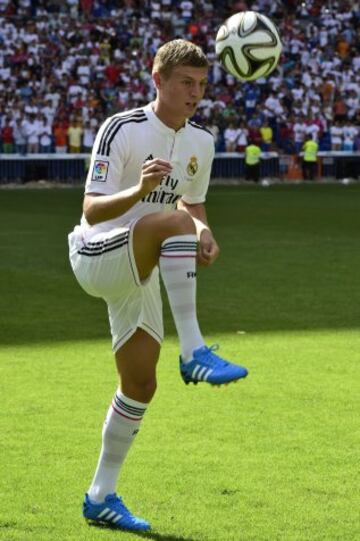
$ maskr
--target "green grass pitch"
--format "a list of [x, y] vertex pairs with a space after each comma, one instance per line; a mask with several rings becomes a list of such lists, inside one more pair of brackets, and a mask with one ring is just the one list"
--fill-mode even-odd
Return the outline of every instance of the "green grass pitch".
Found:
[[[159, 388], [123, 469], [118, 489], [131, 509], [152, 522], [154, 532], [143, 537], [158, 541], [354, 541], [360, 539], [359, 502], [360, 324], [360, 186], [324, 185], [211, 188], [208, 201], [208, 213], [223, 253], [212, 269], [199, 270], [198, 298], [200, 323], [209, 343], [220, 342], [222, 354], [250, 368], [247, 380], [219, 389], [205, 385], [185, 386], [178, 375], [178, 346], [169, 310], [165, 305], [166, 337], [158, 370]], [[0, 324], [0, 455], [0, 539], [5, 541], [134, 540], [140, 535], [87, 526], [81, 517], [82, 498], [94, 471], [100, 446], [102, 423], [117, 383], [111, 354], [105, 304], [83, 293], [72, 276], [67, 259], [66, 234], [80, 218], [82, 192], [78, 189], [1, 191]]]

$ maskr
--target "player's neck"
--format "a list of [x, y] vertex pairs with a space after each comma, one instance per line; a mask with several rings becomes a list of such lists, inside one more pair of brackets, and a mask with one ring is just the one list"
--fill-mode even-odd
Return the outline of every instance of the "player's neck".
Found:
[[176, 131], [180, 130], [184, 126], [186, 122], [186, 118], [182, 117], [176, 117], [164, 104], [159, 102], [156, 98], [155, 101], [151, 103], [153, 111], [160, 120], [164, 124], [168, 127]]

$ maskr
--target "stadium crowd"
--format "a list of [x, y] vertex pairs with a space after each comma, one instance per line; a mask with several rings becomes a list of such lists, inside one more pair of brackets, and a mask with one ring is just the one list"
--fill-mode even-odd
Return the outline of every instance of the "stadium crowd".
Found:
[[[90, 152], [97, 129], [105, 118], [116, 112], [145, 104], [155, 96], [151, 75], [152, 57], [160, 44], [176, 37], [187, 38], [203, 47], [211, 62], [209, 87], [194, 120], [206, 125], [214, 134], [217, 151], [242, 151], [250, 140], [257, 142], [263, 150], [275, 150], [289, 154], [298, 153], [307, 134], [318, 140], [320, 150], [360, 150], [360, 43], [359, 36], [360, 6], [358, 1], [275, 0], [236, 1], [216, 0], [144, 0], [0, 0], [0, 153]], [[270, 77], [251, 83], [240, 83], [222, 69], [215, 57], [215, 35], [222, 21], [233, 13], [248, 9], [260, 11], [277, 23], [284, 47], [280, 65]]]

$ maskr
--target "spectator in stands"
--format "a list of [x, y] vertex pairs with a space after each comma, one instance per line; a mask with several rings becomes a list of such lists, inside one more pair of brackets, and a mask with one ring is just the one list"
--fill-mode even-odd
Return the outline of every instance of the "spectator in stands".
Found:
[[339, 92], [337, 92], [336, 95], [333, 108], [334, 114], [334, 120], [337, 121], [342, 121], [347, 119], [346, 114], [347, 110], [346, 105], [344, 100]]
[[272, 143], [273, 139], [273, 131], [270, 125], [269, 124], [268, 120], [265, 120], [264, 124], [262, 125], [260, 129], [261, 139], [261, 150], [264, 151], [269, 151], [271, 148]]
[[321, 136], [323, 132], [323, 125], [319, 117], [313, 115], [310, 111], [306, 124], [306, 134], [310, 135], [313, 140], [318, 142], [318, 141]]
[[44, 114], [43, 118], [39, 124], [39, 133], [40, 153], [50, 153], [52, 149], [52, 129], [49, 121]]
[[218, 124], [214, 122], [211, 122], [211, 124], [207, 126], [207, 128], [212, 134], [214, 138], [215, 150], [217, 152], [219, 152], [220, 144], [220, 130]]
[[12, 127], [10, 118], [6, 118], [5, 123], [1, 130], [1, 136], [3, 148], [3, 153], [8, 154], [12, 153], [14, 148], [13, 128]]
[[80, 122], [76, 121], [71, 121], [70, 125], [67, 131], [68, 140], [69, 144], [69, 149], [70, 153], [80, 153], [82, 145], [82, 138], [83, 130], [81, 126]]
[[35, 114], [32, 113], [28, 115], [28, 118], [24, 122], [25, 129], [26, 131], [28, 144], [27, 149], [27, 153], [38, 153], [39, 149], [39, 126], [38, 121]]
[[244, 121], [241, 121], [239, 127], [237, 131], [236, 147], [236, 151], [243, 152], [248, 143], [249, 130], [246, 126]]
[[53, 132], [55, 145], [55, 152], [58, 153], [66, 153], [67, 151], [67, 138], [68, 126], [66, 122], [62, 121], [55, 125]]
[[[288, 155], [296, 153], [294, 139], [293, 125], [294, 126], [292, 119], [291, 118], [287, 121], [280, 122], [278, 133], [279, 138], [281, 142], [281, 145], [279, 145], [283, 150]], [[299, 151], [302, 149], [299, 147]]]
[[227, 128], [225, 129], [224, 136], [226, 152], [235, 152], [237, 148], [237, 143], [239, 134], [239, 130], [236, 126], [234, 122], [230, 122]]
[[244, 92], [244, 96], [245, 108], [246, 118], [248, 119], [254, 114], [259, 97], [260, 92], [259, 91], [254, 84], [247, 84]]
[[303, 146], [307, 129], [306, 123], [305, 123], [303, 118], [299, 117], [295, 117], [295, 122], [293, 126], [294, 140], [295, 153], [298, 154], [301, 150]]
[[342, 150], [347, 151], [353, 151], [355, 148], [355, 140], [357, 135], [359, 131], [359, 128], [349, 122], [343, 124], [343, 141]]
[[337, 120], [334, 125], [330, 128], [331, 142], [331, 150], [336, 151], [338, 151], [342, 149], [343, 139], [343, 129], [339, 120]]
[[20, 154], [25, 155], [27, 151], [27, 134], [21, 117], [16, 119], [13, 130], [13, 134], [15, 147], [15, 152]]
[[[247, 141], [250, 140], [254, 142], [257, 145], [261, 147], [262, 139], [260, 128], [259, 129], [256, 125], [248, 124], [247, 131], [247, 136], [244, 140], [244, 145], [242, 145], [242, 151], [244, 150], [247, 144]], [[239, 146], [238, 149], [240, 148]]]
[[91, 126], [91, 125], [90, 121], [86, 121], [84, 126], [82, 144], [82, 152], [87, 153], [91, 153], [96, 134], [96, 130], [94, 126]]

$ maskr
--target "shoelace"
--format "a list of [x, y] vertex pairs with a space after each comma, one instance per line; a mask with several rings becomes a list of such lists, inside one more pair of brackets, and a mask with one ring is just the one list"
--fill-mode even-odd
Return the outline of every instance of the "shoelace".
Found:
[[219, 349], [219, 344], [214, 344], [211, 346], [206, 348], [206, 351], [204, 361], [207, 365], [212, 367], [215, 366], [219, 366], [220, 363], [224, 366], [228, 364], [226, 361], [224, 361], [217, 356], [215, 354], [215, 360], [212, 356], [213, 353]]
[[112, 496], [108, 498], [108, 502], [116, 504], [117, 510], [122, 516], [127, 518], [135, 522], [135, 518], [131, 513], [126, 507], [122, 500], [123, 499], [115, 494], [113, 495]]

